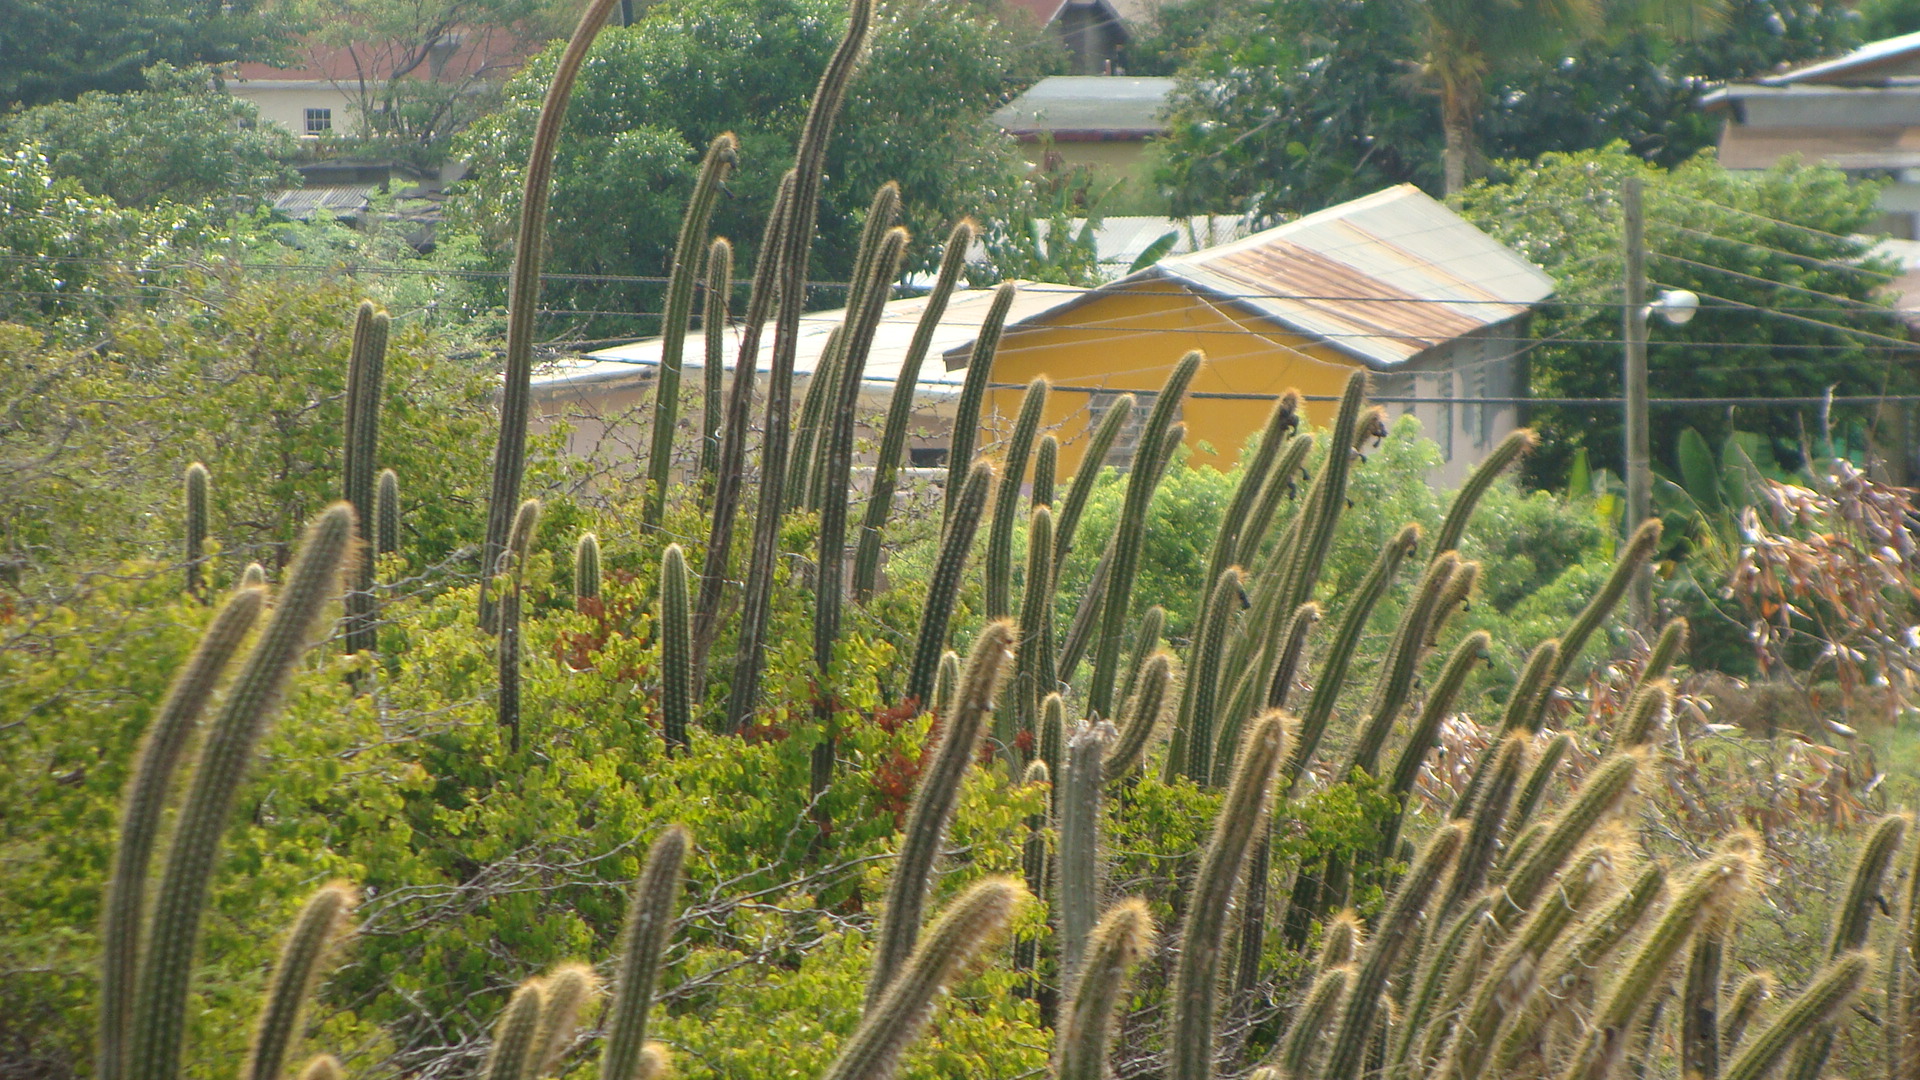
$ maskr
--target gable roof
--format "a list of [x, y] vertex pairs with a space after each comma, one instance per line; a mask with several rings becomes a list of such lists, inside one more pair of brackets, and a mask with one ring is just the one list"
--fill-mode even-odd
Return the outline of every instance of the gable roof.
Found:
[[[1100, 296], [1120, 292], [1133, 283], [1157, 279], [1176, 281], [1194, 290], [1247, 308], [1296, 332], [1316, 338], [1374, 367], [1393, 367], [1454, 339], [1521, 315], [1554, 293], [1552, 278], [1414, 186], [1401, 184], [1229, 243], [1157, 262], [1153, 267], [1092, 290], [1045, 312], [1008, 326], [1041, 325]], [[966, 354], [958, 349], [946, 353], [949, 365], [965, 366]]]
[[1800, 83], [1868, 84], [1902, 80], [1920, 76], [1920, 31], [1869, 43], [1840, 57], [1816, 63], [1777, 75], [1753, 80], [1764, 85], [1784, 85]]
[[1165, 109], [1178, 80], [1168, 77], [1091, 76], [1047, 76], [991, 115], [992, 123], [1015, 136], [1049, 135], [1055, 138], [1146, 138], [1166, 131]]

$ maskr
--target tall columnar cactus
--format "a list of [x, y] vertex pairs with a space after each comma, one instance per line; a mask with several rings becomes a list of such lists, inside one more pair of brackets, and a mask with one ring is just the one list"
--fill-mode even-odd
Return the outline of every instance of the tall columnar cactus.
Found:
[[1240, 568], [1229, 566], [1218, 575], [1205, 608], [1206, 621], [1200, 628], [1188, 684], [1192, 689], [1185, 743], [1186, 761], [1180, 764], [1180, 773], [1202, 784], [1214, 783], [1214, 734], [1215, 702], [1221, 654], [1224, 649], [1228, 625], [1242, 591]]
[[893, 280], [897, 276], [908, 235], [904, 229], [890, 228], [879, 241], [868, 268], [869, 277], [858, 289], [859, 310], [850, 314], [839, 382], [822, 430], [822, 490], [817, 554], [813, 645], [816, 674], [824, 693], [830, 694], [827, 678], [840, 628], [846, 566], [846, 535], [850, 496], [849, 490], [859, 389], [873, 341]]
[[1003, 934], [1025, 897], [1025, 891], [1011, 878], [989, 878], [972, 886], [946, 907], [879, 1000], [870, 1003], [862, 1020], [822, 1080], [885, 1080], [892, 1076], [901, 1054], [917, 1037], [930, 1016], [932, 1002], [977, 955]]
[[1064, 772], [1057, 793], [1059, 840], [1057, 901], [1060, 921], [1062, 982], [1070, 994], [1082, 968], [1082, 961], [1101, 903], [1102, 879], [1098, 827], [1101, 805], [1102, 765], [1105, 749], [1114, 739], [1114, 727], [1105, 721], [1090, 724], [1082, 720], [1066, 738]]
[[613, 996], [606, 1015], [607, 1031], [599, 1074], [606, 1077], [635, 1076], [645, 1052], [648, 1017], [656, 978], [674, 921], [681, 887], [682, 870], [691, 841], [688, 831], [675, 824], [664, 831], [654, 842], [631, 894], [620, 957], [617, 963]]
[[914, 405], [919, 372], [961, 273], [976, 231], [971, 222], [961, 221], [950, 232], [935, 281], [898, 372], [882, 431], [869, 500], [857, 543], [853, 585], [854, 596], [862, 602], [870, 598], [877, 587], [884, 530], [891, 511]]
[[531, 1076], [538, 1077], [553, 1073], [569, 1046], [578, 1034], [580, 1017], [597, 990], [600, 981], [590, 966], [578, 963], [563, 964], [543, 981], [543, 1010], [536, 1035]]
[[[794, 456], [798, 480], [789, 484], [789, 504], [817, 508], [821, 501], [828, 440], [824, 430], [840, 419], [833, 405], [844, 397], [855, 401], [863, 370], [848, 373], [847, 361], [860, 331], [855, 326], [878, 292], [875, 320], [890, 295], [892, 282], [897, 275], [897, 256], [888, 267], [881, 251], [898, 217], [900, 201], [898, 184], [889, 180], [876, 190], [865, 220], [850, 278], [842, 327], [846, 332], [836, 349], [830, 340], [821, 365], [810, 380], [803, 405], [803, 424], [797, 429]], [[817, 402], [821, 410], [808, 414]], [[811, 462], [806, 448], [814, 447]]]
[[[1765, 970], [1751, 973], [1740, 980], [1728, 996], [1721, 1018], [1719, 1044], [1723, 1054], [1741, 1049], [1747, 1028], [1758, 1015], [1761, 1008], [1772, 996], [1775, 988], [1773, 976]], [[1894, 1076], [1911, 1075], [1900, 1071], [1897, 1062]]]
[[655, 395], [649, 466], [650, 486], [643, 512], [643, 525], [657, 529], [664, 514], [666, 490], [670, 482], [674, 435], [678, 424], [679, 396], [685, 341], [691, 316], [695, 287], [700, 275], [699, 262], [705, 252], [709, 222], [719, 191], [737, 158], [738, 140], [730, 133], [722, 133], [711, 142], [698, 175], [682, 224], [670, 265], [661, 330], [661, 351]]
[[1084, 510], [1098, 484], [1112, 446], [1129, 421], [1136, 403], [1133, 394], [1122, 394], [1106, 409], [1088, 442], [1056, 518], [1055, 559], [1056, 574], [1064, 567], [1066, 558], [1070, 554]]
[[966, 472], [971, 466], [975, 452], [980, 416], [999, 343], [1017, 287], [1011, 283], [1002, 283], [995, 290], [978, 336], [973, 343], [951, 430], [948, 454], [948, 472], [945, 488], [943, 527], [951, 523]]
[[1600, 995], [1587, 1031], [1561, 1074], [1562, 1080], [1600, 1080], [1611, 1067], [1638, 1010], [1652, 1002], [1656, 985], [1663, 979], [1670, 963], [1697, 933], [1718, 928], [1731, 913], [1756, 868], [1751, 837], [1737, 836], [1696, 870], [1685, 883], [1622, 968]]
[[1572, 748], [1573, 742], [1571, 735], [1563, 732], [1554, 736], [1541, 749], [1515, 803], [1508, 827], [1509, 836], [1516, 836], [1530, 821], [1541, 803], [1558, 767]]
[[1389, 777], [1389, 790], [1403, 799], [1410, 793], [1421, 768], [1437, 739], [1440, 725], [1449, 713], [1470, 672], [1476, 664], [1488, 662], [1491, 648], [1491, 637], [1486, 631], [1476, 631], [1463, 638], [1456, 646], [1431, 688]]
[[1095, 641], [1093, 673], [1087, 700], [1089, 713], [1103, 717], [1112, 716], [1121, 650], [1129, 611], [1129, 601], [1145, 533], [1147, 512], [1169, 456], [1163, 445], [1187, 391], [1204, 358], [1200, 351], [1189, 352], [1174, 366], [1140, 434], [1140, 455], [1153, 454], [1152, 460], [1135, 463], [1114, 535], [1114, 556], [1101, 625]]
[[1136, 626], [1130, 648], [1130, 659], [1127, 676], [1118, 699], [1124, 704], [1132, 700], [1147, 664], [1159, 651], [1166, 625], [1166, 611], [1158, 604], [1150, 606], [1142, 615]]
[[1523, 456], [1539, 445], [1539, 439], [1531, 429], [1521, 428], [1509, 433], [1476, 468], [1456, 495], [1434, 539], [1434, 556], [1457, 548], [1474, 511], [1481, 499], [1497, 477]]
[[1154, 924], [1146, 902], [1132, 897], [1109, 908], [1092, 931], [1084, 961], [1064, 1011], [1065, 1021], [1059, 1027], [1054, 1055], [1054, 1076], [1059, 1080], [1108, 1080], [1108, 1054], [1116, 1012], [1125, 1003], [1133, 967], [1153, 948]]
[[949, 716], [959, 687], [962, 673], [958, 654], [952, 650], [945, 650], [940, 657], [930, 711], [937, 717]]
[[1469, 606], [1473, 590], [1481, 571], [1481, 565], [1473, 560], [1459, 563], [1440, 596], [1429, 624], [1425, 644], [1429, 648], [1437, 645], [1440, 636], [1453, 616]]
[[1490, 777], [1469, 819], [1469, 830], [1453, 875], [1438, 909], [1444, 915], [1449, 914], [1480, 890], [1494, 861], [1515, 790], [1527, 765], [1530, 737], [1517, 733], [1507, 737], [1497, 748]]
[[596, 534], [586, 531], [577, 540], [575, 550], [573, 584], [576, 608], [584, 609], [589, 603], [598, 603], [601, 599], [601, 567], [600, 548]]
[[[1039, 759], [1047, 765], [1050, 775], [1057, 778], [1065, 775], [1066, 718], [1064, 700], [1059, 693], [1051, 693], [1043, 700], [1037, 737]], [[1056, 783], [1052, 792], [1052, 807], [1056, 815], [1061, 786]]]
[[1835, 1023], [1841, 1010], [1847, 1006], [1864, 985], [1874, 966], [1872, 953], [1857, 950], [1844, 953], [1825, 967], [1810, 986], [1738, 1052], [1722, 1075], [1720, 1080], [1761, 1080], [1780, 1062], [1791, 1047], [1811, 1033]]
[[1386, 980], [1397, 965], [1402, 951], [1416, 932], [1422, 911], [1437, 885], [1447, 873], [1463, 842], [1465, 829], [1451, 821], [1434, 832], [1399, 885], [1375, 929], [1361, 959], [1332, 1035], [1330, 1051], [1320, 1074], [1326, 1080], [1339, 1080], [1360, 1075], [1362, 1059], [1371, 1039]]
[[844, 36], [827, 64], [802, 130], [795, 160], [793, 195], [781, 236], [780, 285], [762, 439], [760, 490], [748, 567], [745, 576], [737, 653], [728, 706], [728, 727], [739, 730], [758, 703], [767, 642], [766, 636], [785, 507], [782, 503], [789, 452], [791, 391], [801, 315], [807, 295], [805, 285], [829, 137], [866, 41], [872, 17], [872, 0], [851, 0]]
[[1062, 641], [1055, 668], [1064, 682], [1072, 680], [1100, 621], [1112, 565], [1113, 548], [1110, 543], [1094, 566]]
[[1892, 1020], [1894, 1075], [1899, 1077], [1920, 1076], [1920, 844], [1916, 844], [1913, 857], [1909, 863], [1900, 918], [1892, 947], [1894, 964], [1900, 977], [1895, 996], [1889, 1004]]
[[1315, 444], [1315, 437], [1302, 431], [1290, 439], [1265, 478], [1257, 501], [1240, 535], [1234, 562], [1244, 565], [1254, 565], [1277, 517], [1279, 504], [1297, 491], [1296, 477], [1300, 474]]
[[1022, 730], [1030, 730], [1037, 724], [1039, 702], [1046, 693], [1054, 692], [1057, 684], [1048, 624], [1054, 592], [1051, 555], [1052, 515], [1045, 504], [1033, 507], [1029, 523], [1027, 569], [1018, 625], [1022, 646], [1018, 662], [1017, 710], [1003, 710], [996, 716], [995, 737], [1013, 775], [1025, 766], [1015, 741]]
[[923, 766], [921, 780], [908, 811], [899, 854], [876, 935], [866, 1000], [869, 1020], [901, 973], [920, 935], [923, 908], [930, 887], [933, 865], [945, 839], [960, 793], [960, 784], [973, 757], [992, 708], [1003, 665], [1013, 654], [1016, 630], [1009, 621], [989, 623], [975, 639], [951, 716], [943, 717], [939, 737]]
[[1012, 591], [1013, 533], [1028, 462], [1046, 404], [1050, 383], [1043, 375], [1031, 381], [1026, 390], [1006, 447], [1000, 470], [1003, 481], [998, 490], [988, 535], [985, 582], [985, 614], [989, 619], [1010, 617], [1014, 612]]
[[1278, 1074], [1276, 1078], [1304, 1078], [1309, 1076], [1316, 1051], [1324, 1045], [1327, 1026], [1343, 1004], [1356, 970], [1349, 963], [1320, 971], [1313, 981], [1278, 1045]]
[[[1651, 517], [1638, 526], [1617, 555], [1613, 571], [1600, 590], [1561, 636], [1558, 660], [1550, 685], [1557, 684], [1567, 672], [1590, 638], [1612, 613], [1641, 567], [1649, 561], [1657, 550], [1662, 532], [1661, 521]], [[1548, 696], [1543, 695], [1535, 704], [1536, 713], [1544, 712]]]
[[1726, 939], [1723, 933], [1708, 932], [1696, 935], [1688, 960], [1681, 997], [1681, 1058], [1683, 1076], [1713, 1079], [1718, 1076], [1722, 1052], [1719, 1037], [1720, 987]]
[[102, 931], [102, 982], [96, 1074], [103, 1080], [121, 1080], [127, 1073], [138, 959], [143, 948], [142, 917], [149, 867], [175, 771], [218, 681], [265, 606], [265, 589], [245, 586], [227, 599], [175, 680], [144, 737], [125, 792], [120, 822], [119, 841], [106, 893]]
[[[1533, 732], [1532, 722], [1535, 716], [1544, 716], [1544, 710], [1536, 711], [1533, 706], [1536, 700], [1551, 695], [1553, 674], [1559, 658], [1559, 644], [1556, 638], [1538, 644], [1530, 654], [1509, 696], [1500, 730], [1503, 735], [1521, 731]], [[1451, 816], [1456, 819], [1466, 817], [1486, 779], [1491, 758], [1482, 756], [1466, 786], [1457, 797], [1451, 811]]]
[[829, 410], [829, 400], [836, 396], [840, 370], [845, 362], [849, 329], [849, 324], [844, 322], [830, 329], [815, 370], [808, 379], [802, 395], [791, 455], [793, 466], [787, 469], [787, 487], [782, 504], [792, 508], [816, 509], [821, 458], [816, 446], [824, 416]]
[[1187, 897], [1178, 957], [1171, 984], [1170, 1017], [1166, 1039], [1167, 1073], [1170, 1080], [1208, 1080], [1213, 1070], [1216, 988], [1234, 893], [1238, 891], [1242, 865], [1256, 835], [1265, 828], [1276, 769], [1284, 757], [1287, 741], [1283, 714], [1268, 711], [1250, 725], [1235, 771]]
[[522, 723], [521, 674], [521, 617], [522, 594], [518, 586], [509, 586], [500, 598], [494, 611], [496, 622], [495, 652], [497, 687], [495, 699], [497, 725], [508, 732], [508, 748], [511, 753], [518, 753], [521, 743]]
[[1365, 926], [1352, 909], [1343, 909], [1327, 919], [1323, 927], [1321, 941], [1314, 960], [1316, 968], [1322, 972], [1350, 964], [1366, 944]]
[[1312, 601], [1307, 601], [1298, 606], [1287, 622], [1275, 669], [1269, 680], [1266, 701], [1267, 708], [1285, 708], [1297, 681], [1299, 669], [1306, 657], [1306, 644], [1311, 631], [1319, 622], [1323, 613], [1320, 605]]
[[1161, 716], [1172, 675], [1171, 660], [1165, 652], [1155, 652], [1144, 665], [1134, 693], [1129, 699], [1118, 726], [1119, 735], [1110, 748], [1102, 770], [1110, 781], [1127, 776], [1139, 765]]
[[970, 470], [959, 500], [950, 516], [933, 573], [929, 580], [927, 598], [923, 607], [916, 648], [906, 688], [906, 698], [925, 704], [930, 702], [940, 658], [946, 647], [948, 624], [957, 595], [965, 566], [993, 480], [993, 468], [982, 460]]
[[281, 951], [259, 1019], [243, 1077], [247, 1080], [281, 1080], [287, 1054], [298, 1038], [300, 1016], [332, 948], [348, 929], [348, 916], [358, 899], [354, 890], [342, 881], [325, 884], [307, 901]]
[[1662, 680], [1642, 684], [1633, 692], [1615, 725], [1613, 745], [1618, 748], [1629, 748], [1648, 745], [1670, 717], [1672, 706], [1672, 689], [1670, 684]]
[[1366, 716], [1349, 755], [1345, 774], [1358, 767], [1370, 774], [1377, 772], [1379, 755], [1413, 687], [1431, 621], [1447, 585], [1459, 568], [1458, 556], [1449, 551], [1433, 559], [1405, 609], [1382, 666]]
[[732, 559], [733, 539], [746, 477], [746, 447], [762, 330], [778, 288], [779, 255], [795, 192], [795, 173], [790, 169], [782, 179], [762, 237], [725, 405], [719, 459], [695, 621], [695, 682], [703, 684], [708, 654], [719, 630], [720, 609]]
[[379, 475], [376, 488], [376, 510], [375, 549], [378, 556], [396, 553], [399, 549], [402, 514], [398, 479], [394, 469], [383, 469]]
[[1524, 862], [1518, 863], [1504, 884], [1503, 901], [1495, 911], [1504, 924], [1529, 908], [1567, 860], [1585, 842], [1597, 825], [1611, 815], [1630, 795], [1643, 760], [1635, 754], [1618, 753], [1599, 764], [1588, 775], [1571, 802], [1562, 810], [1540, 841], [1531, 848]]
[[210, 476], [205, 466], [196, 460], [185, 469], [183, 482], [185, 510], [185, 585], [188, 592], [197, 595], [203, 590], [206, 544], [209, 531]]
[[[1879, 904], [1882, 885], [1906, 830], [1907, 818], [1890, 814], [1876, 822], [1863, 843], [1854, 863], [1846, 892], [1835, 909], [1826, 949], [1828, 961], [1837, 961], [1847, 952], [1864, 948], [1868, 941], [1872, 916]], [[1838, 1027], [1829, 1023], [1818, 1025], [1806, 1033], [1786, 1074], [1792, 1080], [1818, 1080], [1831, 1050]]]
[[152, 910], [149, 941], [137, 978], [128, 1074], [134, 1080], [174, 1080], [179, 1076], [192, 960], [225, 827], [261, 735], [279, 707], [292, 672], [309, 643], [326, 604], [339, 592], [341, 571], [354, 537], [353, 511], [349, 505], [338, 502], [317, 516], [307, 530], [268, 623], [229, 689], [221, 709], [207, 730], [186, 798], [177, 817], [171, 849]]
[[540, 1018], [544, 1008], [544, 987], [541, 979], [527, 979], [519, 985], [495, 1026], [493, 1040], [483, 1072], [484, 1080], [532, 1080]]
[[[508, 322], [499, 437], [495, 448], [485, 536], [480, 553], [480, 574], [489, 576], [505, 549], [524, 479], [527, 431], [531, 406], [532, 349], [554, 157], [572, 88], [593, 41], [617, 0], [591, 0], [553, 72], [534, 132], [523, 183], [513, 263], [508, 282]], [[483, 583], [478, 621], [483, 628], [492, 627], [492, 598]]]
[[1288, 612], [1309, 598], [1330, 547], [1337, 522], [1346, 507], [1346, 493], [1356, 439], [1361, 435], [1367, 376], [1363, 370], [1353, 372], [1344, 389], [1328, 444], [1328, 458], [1297, 521], [1298, 531], [1288, 563], [1276, 586], [1277, 609]]
[[354, 507], [362, 543], [356, 551], [346, 597], [345, 649], [349, 654], [372, 650], [376, 645], [376, 599], [373, 592], [377, 520], [375, 467], [385, 359], [389, 333], [389, 317], [385, 311], [377, 311], [371, 301], [363, 301], [356, 312], [349, 362], [343, 457], [344, 499]]
[[1452, 1026], [1449, 1011], [1454, 1005], [1459, 979], [1475, 947], [1481, 943], [1481, 928], [1493, 902], [1485, 893], [1460, 914], [1448, 920], [1436, 913], [1428, 928], [1438, 932], [1426, 935], [1409, 993], [1396, 1024], [1398, 1032], [1389, 1057], [1399, 1075], [1421, 1075], [1438, 1064]]
[[679, 544], [669, 544], [663, 553], [660, 582], [661, 663], [662, 681], [662, 734], [669, 748], [690, 746], [689, 731], [693, 723], [694, 691], [692, 680], [692, 637], [687, 564]]
[[705, 345], [700, 452], [698, 460], [700, 487], [703, 498], [714, 491], [719, 467], [723, 413], [725, 338], [733, 279], [733, 249], [729, 239], [714, 238], [708, 249], [702, 327]]
[[[1026, 832], [1022, 849], [1022, 875], [1029, 894], [1045, 896], [1047, 889], [1048, 849], [1046, 832], [1050, 816], [1046, 808], [1052, 801], [1052, 785], [1051, 772], [1044, 761], [1037, 758], [1028, 763], [1022, 777], [1022, 786], [1031, 788], [1041, 784], [1047, 788], [1041, 810], [1026, 816]], [[1017, 971], [1032, 972], [1038, 959], [1039, 943], [1037, 937], [1027, 936], [1016, 942], [1013, 959]], [[1036, 988], [1029, 983], [1029, 995]]]
[[1053, 505], [1057, 477], [1059, 446], [1058, 439], [1052, 432], [1041, 434], [1035, 448], [1033, 473], [1031, 483], [1031, 498], [1034, 505]]
[[1643, 684], [1666, 677], [1673, 666], [1686, 653], [1690, 640], [1690, 625], [1684, 617], [1674, 617], [1665, 624], [1652, 647], [1639, 675], [1639, 682]]
[[512, 578], [512, 587], [518, 588], [523, 578], [526, 564], [530, 556], [537, 531], [542, 505], [538, 499], [526, 499], [521, 505], [515, 515], [506, 550], [494, 573], [509, 573]]

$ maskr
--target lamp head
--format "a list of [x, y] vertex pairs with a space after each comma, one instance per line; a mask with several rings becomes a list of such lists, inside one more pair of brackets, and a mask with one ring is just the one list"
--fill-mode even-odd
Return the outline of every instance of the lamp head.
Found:
[[1649, 314], [1657, 313], [1669, 324], [1678, 326], [1687, 324], [1697, 312], [1700, 302], [1697, 294], [1686, 290], [1667, 290], [1662, 293], [1658, 299], [1648, 306]]

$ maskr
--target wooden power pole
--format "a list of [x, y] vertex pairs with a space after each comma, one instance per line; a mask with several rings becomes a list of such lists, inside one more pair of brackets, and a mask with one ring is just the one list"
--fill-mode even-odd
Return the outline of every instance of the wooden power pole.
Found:
[[[1626, 508], [1624, 527], [1627, 536], [1651, 515], [1651, 489], [1647, 354], [1648, 318], [1646, 292], [1644, 221], [1641, 179], [1628, 178], [1622, 190], [1624, 226], [1625, 271], [1623, 320], [1625, 421], [1624, 425]], [[1628, 608], [1635, 627], [1643, 630], [1652, 624], [1651, 574], [1644, 564], [1631, 585]]]

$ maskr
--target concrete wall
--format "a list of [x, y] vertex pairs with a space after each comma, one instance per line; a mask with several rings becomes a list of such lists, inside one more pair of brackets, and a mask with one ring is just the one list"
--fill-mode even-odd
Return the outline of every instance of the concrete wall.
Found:
[[332, 110], [333, 129], [336, 134], [347, 135], [357, 132], [359, 118], [348, 95], [328, 81], [302, 82], [296, 84], [289, 82], [271, 86], [262, 86], [255, 83], [235, 82], [227, 84], [234, 95], [254, 102], [263, 120], [275, 123], [298, 135], [306, 136], [305, 108], [328, 108]]

